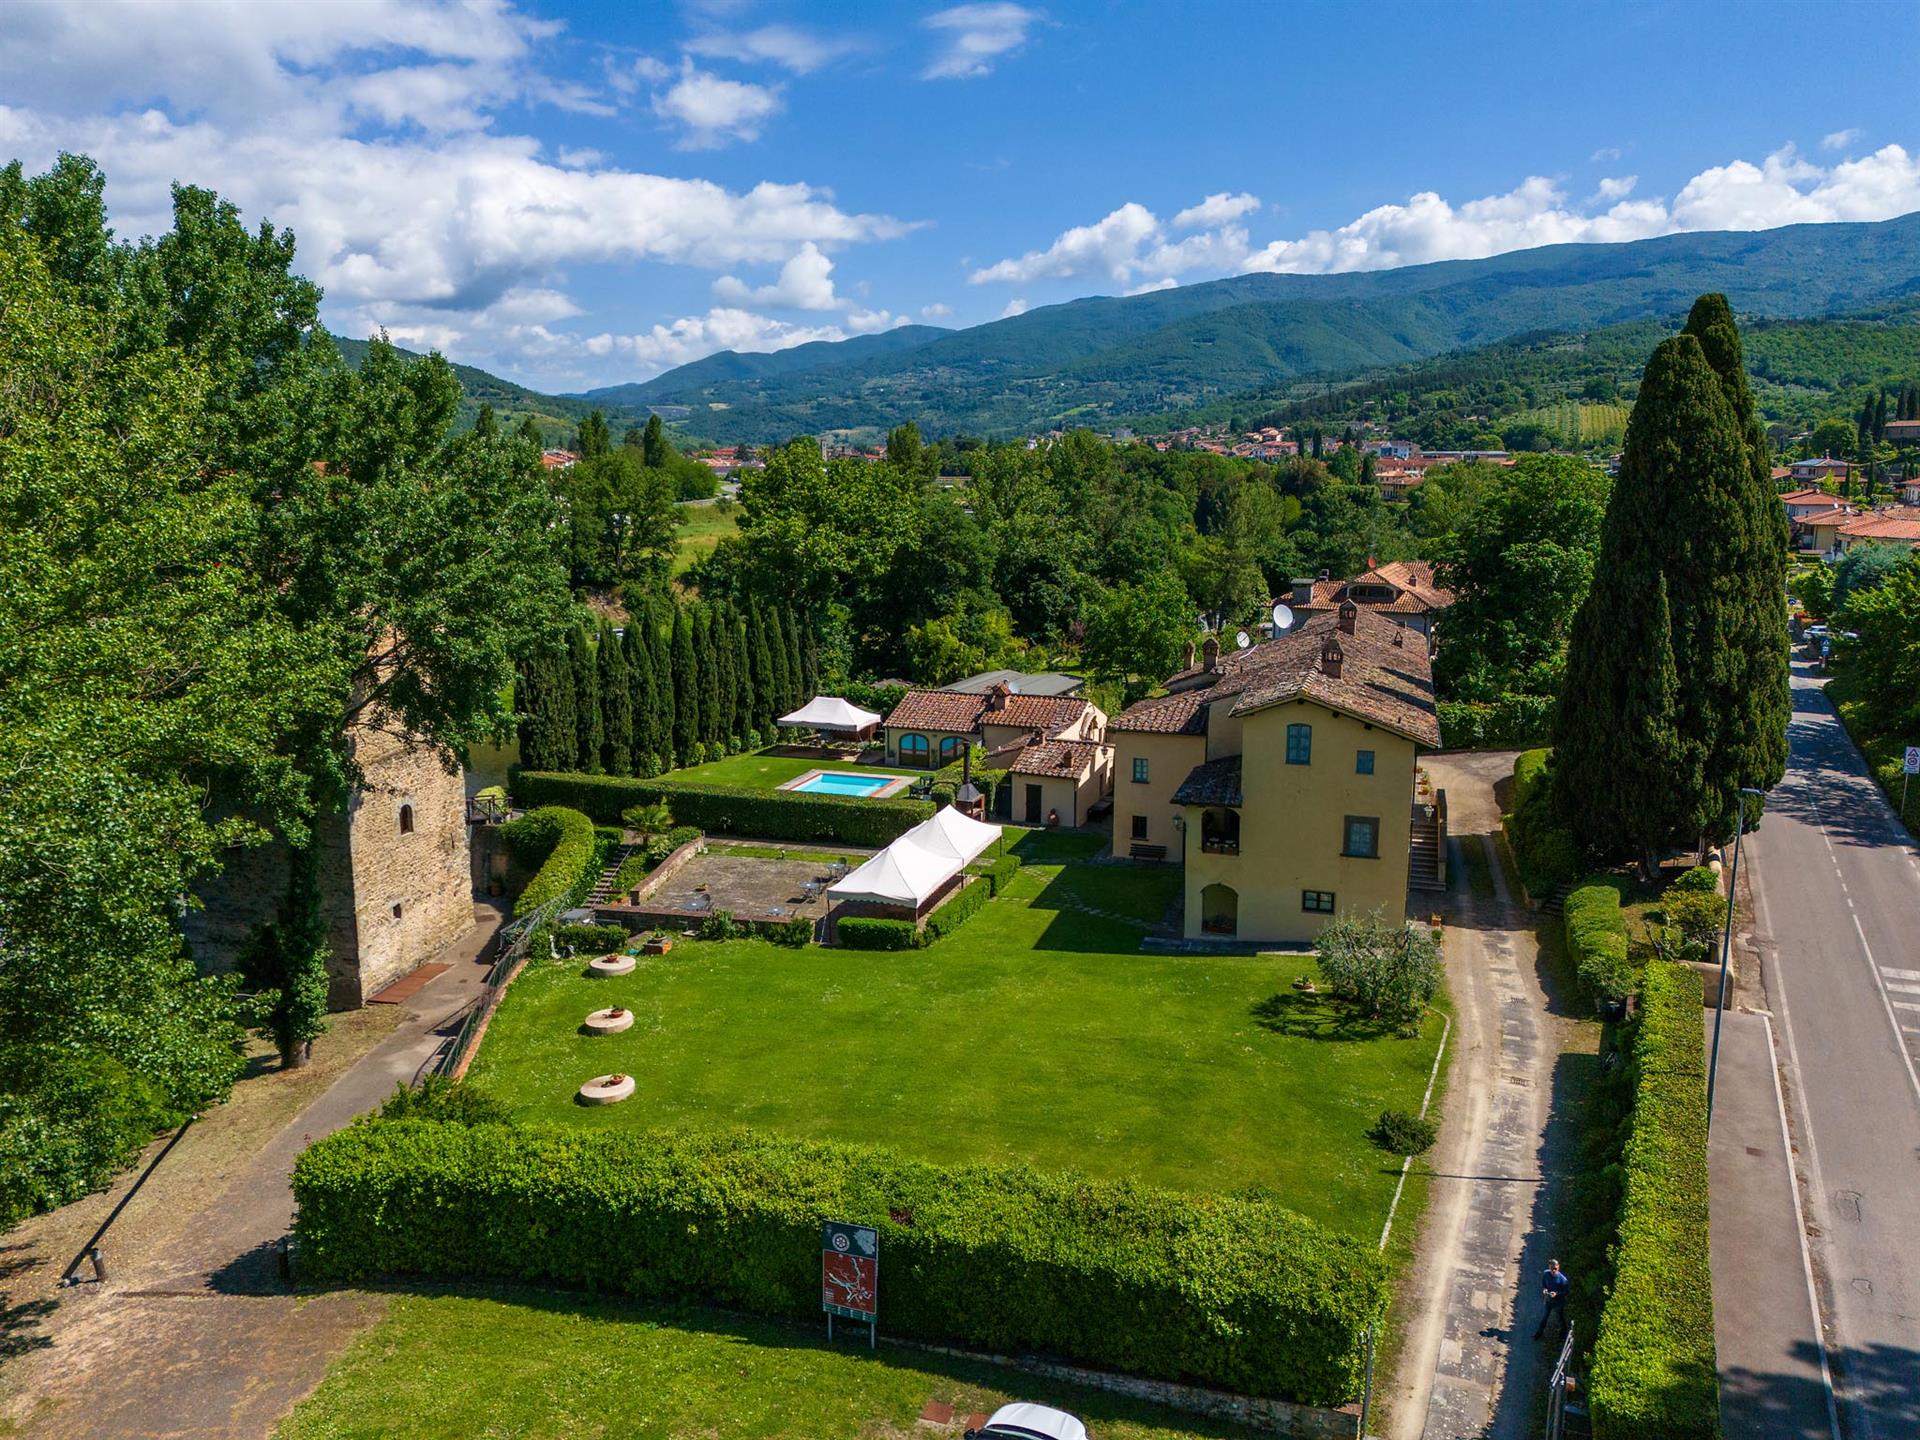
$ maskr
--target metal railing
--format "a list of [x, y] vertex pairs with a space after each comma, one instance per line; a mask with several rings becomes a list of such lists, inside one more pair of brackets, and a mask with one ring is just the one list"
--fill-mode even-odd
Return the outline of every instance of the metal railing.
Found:
[[496, 1006], [508, 982], [523, 959], [527, 957], [534, 942], [572, 903], [572, 895], [561, 895], [527, 916], [516, 918], [503, 927], [495, 937], [496, 957], [480, 993], [468, 1008], [461, 1028], [450, 1045], [446, 1047], [422, 1069], [425, 1074], [454, 1075], [468, 1056], [477, 1039], [479, 1029]]
[[[1574, 1329], [1569, 1323], [1549, 1385], [1546, 1440], [1563, 1440], [1567, 1435], [1566, 1424], [1573, 1395], [1570, 1368], [1574, 1345]], [[1584, 1402], [1572, 1407], [1572, 1414], [1585, 1415]]]

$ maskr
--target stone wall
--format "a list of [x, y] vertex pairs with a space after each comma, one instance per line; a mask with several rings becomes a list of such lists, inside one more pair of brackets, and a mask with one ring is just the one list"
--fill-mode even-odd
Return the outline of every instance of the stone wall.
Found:
[[[355, 755], [366, 777], [344, 814], [322, 818], [316, 825], [321, 889], [329, 936], [329, 1005], [335, 1009], [354, 1008], [473, 926], [473, 886], [462, 774], [447, 770], [433, 751], [379, 731], [361, 730], [354, 737]], [[277, 839], [260, 846], [230, 850], [223, 856], [224, 870], [196, 891], [200, 904], [186, 913], [182, 927], [199, 964], [207, 970], [232, 969], [249, 935], [274, 917], [286, 893], [288, 856], [285, 843]]]
[[379, 730], [361, 730], [354, 736], [354, 755], [365, 779], [350, 801], [346, 821], [350, 868], [345, 880], [351, 897], [356, 943], [348, 953], [336, 951], [330, 1000], [338, 1007], [354, 1006], [421, 963], [473, 925], [473, 898], [464, 787], [459, 769], [448, 770], [434, 750]]

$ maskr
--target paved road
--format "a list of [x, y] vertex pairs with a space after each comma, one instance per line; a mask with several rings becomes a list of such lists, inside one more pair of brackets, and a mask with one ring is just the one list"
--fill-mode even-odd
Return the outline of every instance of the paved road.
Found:
[[1746, 842], [1755, 888], [1756, 942], [1766, 955], [1769, 998], [1779, 1027], [1806, 1202], [1806, 1221], [1828, 1326], [1843, 1430], [1853, 1440], [1920, 1436], [1920, 1072], [1920, 861], [1810, 673], [1796, 665], [1789, 772], [1770, 802], [1763, 827]]

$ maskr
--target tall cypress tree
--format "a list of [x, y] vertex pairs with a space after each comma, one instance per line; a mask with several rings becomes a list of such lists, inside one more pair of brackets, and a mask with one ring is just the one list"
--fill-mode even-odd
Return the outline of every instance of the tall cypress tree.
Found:
[[765, 613], [758, 600], [754, 597], [749, 604], [747, 624], [748, 658], [753, 687], [754, 707], [754, 726], [765, 738], [771, 735], [775, 714], [775, 681]]
[[1726, 396], [1746, 445], [1746, 472], [1733, 503], [1722, 570], [1713, 587], [1716, 597], [1730, 591], [1735, 597], [1727, 650], [1713, 660], [1715, 726], [1699, 736], [1707, 748], [1706, 777], [1714, 792], [1705, 803], [1712, 817], [1702, 828], [1718, 836], [1737, 808], [1740, 786], [1771, 789], [1785, 774], [1791, 701], [1785, 588], [1790, 526], [1771, 476], [1771, 449], [1746, 376], [1739, 334], [1725, 295], [1707, 294], [1696, 300], [1683, 333], [1696, 337]]
[[569, 649], [555, 645], [541, 657], [546, 678], [544, 687], [549, 703], [549, 720], [546, 733], [546, 768], [557, 772], [575, 769], [577, 745], [577, 696]]
[[745, 613], [737, 613], [731, 616], [731, 633], [736, 662], [737, 712], [736, 726], [745, 741], [747, 732], [757, 732], [760, 728], [756, 682]]
[[604, 735], [598, 668], [585, 629], [576, 626], [569, 638], [569, 662], [574, 681], [576, 740], [575, 758], [571, 768], [591, 773], [600, 773], [602, 766], [601, 753]]
[[600, 625], [596, 656], [603, 718], [602, 761], [607, 774], [621, 776], [632, 774], [633, 717], [631, 692], [621, 638], [604, 618]]
[[699, 687], [693, 632], [686, 607], [675, 605], [671, 649], [672, 687], [674, 705], [673, 736], [677, 764], [688, 764], [702, 738]]
[[658, 739], [654, 732], [653, 672], [651, 655], [645, 637], [649, 617], [643, 608], [632, 612], [622, 641], [623, 655], [627, 671], [632, 728], [632, 773], [643, 778], [658, 774]]
[[676, 723], [675, 687], [671, 648], [671, 618], [663, 625], [661, 616], [650, 615], [645, 639], [652, 664], [653, 688], [653, 715], [651, 726], [657, 751], [657, 762], [664, 771], [675, 767]]
[[722, 601], [714, 607], [712, 614], [713, 646], [719, 673], [719, 728], [722, 737], [732, 749], [742, 727], [739, 722], [739, 668], [732, 616], [728, 607]]
[[816, 632], [812, 624], [804, 617], [799, 617], [797, 622], [801, 628], [802, 644], [802, 674], [801, 699], [802, 703], [819, 693], [819, 662]]
[[798, 619], [791, 607], [783, 607], [783, 631], [786, 637], [788, 654], [787, 663], [789, 687], [783, 701], [783, 708], [790, 709], [805, 703], [806, 676], [803, 644]]
[[1753, 558], [1753, 510], [1748, 500], [1752, 453], [1727, 387], [1693, 333], [1662, 341], [1646, 367], [1603, 528], [1594, 581], [1571, 630], [1566, 683], [1554, 718], [1556, 800], [1584, 847], [1606, 856], [1631, 851], [1649, 866], [1663, 845], [1716, 832], [1734, 818], [1726, 791], [1749, 781], [1726, 773], [1739, 701], [1731, 692], [1747, 672], [1733, 657], [1748, 629], [1751, 608], [1738, 567]]
[[700, 739], [710, 744], [720, 741], [719, 668], [714, 651], [712, 617], [706, 606], [693, 611], [692, 640], [697, 674], [699, 727], [697, 733]]
[[782, 621], [780, 606], [771, 606], [768, 610], [768, 635], [773, 683], [771, 713], [775, 718], [794, 709], [790, 699], [795, 684], [785, 630]]

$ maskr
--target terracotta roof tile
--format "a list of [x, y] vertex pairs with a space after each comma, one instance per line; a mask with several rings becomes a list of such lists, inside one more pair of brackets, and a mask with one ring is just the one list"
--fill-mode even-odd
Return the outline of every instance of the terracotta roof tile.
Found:
[[929, 690], [909, 690], [883, 722], [887, 728], [921, 728], [964, 733], [976, 729], [987, 701], [986, 695]]
[[1109, 730], [1156, 733], [1191, 734], [1204, 734], [1204, 691], [1190, 690], [1143, 700], [1129, 707], [1110, 722]]
[[1080, 719], [1091, 702], [1079, 697], [1012, 694], [1000, 709], [983, 711], [980, 723], [1033, 729], [1053, 734]]
[[1081, 779], [1097, 762], [1103, 747], [1092, 742], [1049, 739], [1000, 751], [998, 755], [1010, 757], [1005, 767], [1013, 774], [1028, 776]]
[[1242, 756], [1234, 755], [1205, 762], [1193, 768], [1172, 796], [1173, 804], [1205, 806], [1239, 806], [1243, 804], [1242, 785]]

